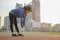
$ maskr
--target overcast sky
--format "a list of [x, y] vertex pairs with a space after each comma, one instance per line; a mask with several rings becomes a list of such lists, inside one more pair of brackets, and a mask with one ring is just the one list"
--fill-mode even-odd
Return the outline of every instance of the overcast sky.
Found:
[[[54, 23], [60, 23], [60, 0], [40, 0], [40, 7], [41, 9], [40, 10], [41, 22]], [[31, 2], [33, 0], [0, 0], [0, 15], [2, 18], [2, 23], [1, 21], [2, 25], [1, 23], [2, 26], [4, 22], [3, 18], [8, 15], [8, 12], [15, 7], [16, 2], [21, 3], [21, 4], [26, 3], [27, 4]]]

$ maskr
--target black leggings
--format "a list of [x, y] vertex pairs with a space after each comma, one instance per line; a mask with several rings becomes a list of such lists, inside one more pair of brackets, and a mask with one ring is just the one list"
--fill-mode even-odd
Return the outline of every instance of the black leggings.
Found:
[[17, 24], [17, 18], [10, 13], [9, 14], [10, 26], [11, 31], [13, 34], [13, 23], [15, 26], [15, 28], [18, 33], [19, 33], [19, 30]]

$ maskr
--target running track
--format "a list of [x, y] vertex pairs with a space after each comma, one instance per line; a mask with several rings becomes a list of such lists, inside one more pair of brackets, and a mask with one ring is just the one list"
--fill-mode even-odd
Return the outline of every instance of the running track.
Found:
[[1, 35], [0, 33], [0, 40], [60, 40], [60, 35], [24, 35], [24, 37], [19, 37], [21, 36], [15, 37], [13, 37], [10, 35], [5, 34], [7, 35]]

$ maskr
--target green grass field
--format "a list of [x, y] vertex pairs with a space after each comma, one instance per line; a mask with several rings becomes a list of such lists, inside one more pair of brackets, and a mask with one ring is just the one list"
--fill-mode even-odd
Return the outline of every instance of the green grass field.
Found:
[[60, 32], [23, 32], [24, 34], [28, 34], [39, 35], [60, 35]]
[[[29, 34], [38, 35], [60, 35], [60, 32], [21, 32], [21, 33], [29, 35]], [[0, 32], [0, 34], [12, 34], [9, 32]]]

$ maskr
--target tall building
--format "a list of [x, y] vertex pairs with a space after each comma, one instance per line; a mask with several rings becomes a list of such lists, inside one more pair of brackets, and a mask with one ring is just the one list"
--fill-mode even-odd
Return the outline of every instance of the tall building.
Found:
[[1, 15], [0, 17], [0, 28], [1, 26]]
[[4, 27], [5, 31], [8, 31], [10, 28], [9, 24], [10, 26], [9, 17], [10, 16], [6, 16], [5, 18], [4, 16]]
[[33, 17], [34, 21], [39, 21], [40, 23], [40, 4], [39, 0], [33, 0], [32, 3], [32, 9]]
[[33, 0], [32, 2], [27, 5], [30, 5], [32, 9], [32, 13], [30, 17], [30, 19], [32, 15], [32, 19], [37, 22], [38, 20], [40, 23], [40, 4], [39, 0]]
[[[40, 19], [40, 4], [39, 0], [33, 0], [32, 3], [32, 12], [33, 16], [32, 14], [33, 18], [33, 19], [37, 25], [36, 24], [37, 27], [35, 28], [40, 28], [41, 27], [40, 24], [41, 26]], [[38, 26], [38, 24], [39, 24], [39, 25]]]
[[[25, 30], [30, 31], [31, 28], [35, 27], [36, 28], [40, 28], [41, 24], [40, 23], [40, 4], [39, 0], [32, 0], [32, 2], [27, 5], [30, 5], [32, 9], [32, 12], [31, 13], [27, 15], [26, 20], [26, 25], [25, 28], [26, 26]], [[32, 22], [32, 20], [33, 20], [33, 21]], [[36, 25], [35, 26], [35, 24], [36, 24]]]
[[32, 12], [32, 19], [36, 22], [40, 22], [40, 4], [39, 0], [33, 0], [29, 5], [31, 4]]

